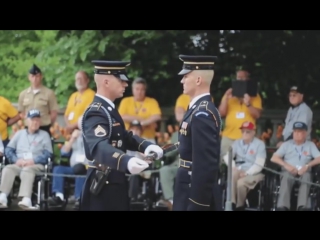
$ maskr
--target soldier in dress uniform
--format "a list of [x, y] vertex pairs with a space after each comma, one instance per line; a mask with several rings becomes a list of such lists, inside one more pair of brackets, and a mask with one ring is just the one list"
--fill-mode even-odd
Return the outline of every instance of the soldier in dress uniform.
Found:
[[210, 85], [214, 75], [214, 64], [216, 60], [216, 56], [192, 56], [180, 55], [179, 58], [184, 62], [183, 69], [179, 74], [184, 76], [181, 82], [183, 85], [184, 93], [190, 96], [191, 101], [180, 125], [179, 136], [179, 155], [180, 153], [179, 167], [176, 178], [173, 205], [173, 211], [203, 211], [222, 210], [222, 196], [220, 188], [218, 184], [219, 172], [220, 140], [221, 120], [220, 115], [214, 104], [211, 100], [210, 91]]
[[94, 78], [97, 86], [97, 93], [92, 103], [83, 115], [82, 126], [84, 145], [86, 157], [90, 161], [86, 181], [84, 185], [81, 203], [81, 210], [86, 211], [127, 211], [130, 207], [130, 202], [128, 194], [129, 187], [126, 174], [138, 174], [149, 166], [146, 161], [125, 154], [127, 150], [142, 152], [147, 155], [152, 152], [157, 154], [157, 159], [162, 157], [163, 151], [160, 147], [137, 136], [125, 130], [125, 125], [113, 102], [116, 99], [122, 97], [126, 87], [128, 86], [128, 78], [126, 75], [126, 66], [130, 65], [130, 62], [114, 61], [99, 61], [97, 60], [92, 62], [95, 66], [95, 74]]

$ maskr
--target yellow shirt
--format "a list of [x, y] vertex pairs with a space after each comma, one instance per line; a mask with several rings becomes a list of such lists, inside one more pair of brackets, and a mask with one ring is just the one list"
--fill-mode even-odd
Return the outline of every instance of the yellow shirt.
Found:
[[[184, 109], [184, 111], [187, 111], [189, 103], [190, 103], [190, 96], [185, 94], [181, 94], [176, 101], [176, 103], [175, 108], [176, 108], [180, 107]], [[214, 100], [212, 96], [212, 98], [212, 103]]]
[[[125, 115], [136, 116], [140, 117], [145, 120], [154, 115], [161, 115], [161, 110], [158, 103], [156, 99], [148, 97], [147, 96], [143, 102], [135, 102], [133, 97], [127, 97], [122, 99], [119, 106], [119, 111], [120, 115]], [[155, 138], [156, 132], [155, 133], [156, 128], [156, 124], [152, 124], [144, 127], [142, 137], [145, 138], [151, 139]], [[125, 126], [128, 131], [130, 124], [129, 122], [125, 122]]]
[[86, 109], [92, 102], [95, 96], [95, 92], [91, 89], [87, 88], [81, 95], [79, 92], [74, 92], [70, 97], [68, 101], [67, 107], [65, 112], [65, 116], [66, 116], [70, 124], [78, 123], [77, 122], [79, 118], [79, 117], [83, 115]]
[[[226, 117], [225, 122], [225, 127], [222, 133], [222, 136], [235, 140], [241, 138], [241, 130], [239, 129], [243, 123], [243, 122], [248, 121], [252, 122], [252, 123], [256, 124], [256, 120], [252, 117], [247, 106], [243, 104], [240, 104], [240, 101], [235, 97], [234, 97], [228, 100], [228, 108]], [[250, 102], [252, 106], [258, 109], [262, 109], [262, 101], [260, 96], [259, 94], [255, 97], [251, 97], [251, 98]]]
[[8, 119], [15, 117], [17, 114], [18, 116], [18, 110], [12, 105], [10, 101], [5, 98], [0, 96], [0, 130], [1, 138], [2, 140], [6, 140], [8, 138], [8, 134], [7, 127], [8, 127], [7, 123]]

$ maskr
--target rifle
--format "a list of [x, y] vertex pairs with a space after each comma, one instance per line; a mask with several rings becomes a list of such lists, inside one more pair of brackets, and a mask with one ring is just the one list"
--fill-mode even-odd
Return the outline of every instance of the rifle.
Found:
[[[175, 150], [179, 148], [178, 147], [180, 143], [178, 142], [174, 144], [167, 144], [161, 147], [163, 150], [163, 155], [167, 153]], [[158, 155], [156, 153], [153, 152], [149, 154], [142, 160], [148, 161], [146, 162], [150, 163], [154, 161], [158, 158]]]

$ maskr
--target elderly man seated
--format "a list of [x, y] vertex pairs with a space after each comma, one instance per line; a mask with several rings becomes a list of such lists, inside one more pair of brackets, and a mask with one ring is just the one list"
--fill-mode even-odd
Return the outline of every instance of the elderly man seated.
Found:
[[290, 199], [292, 188], [296, 180], [303, 180], [300, 184], [297, 205], [299, 211], [304, 211], [309, 210], [308, 201], [310, 185], [304, 182], [311, 182], [311, 168], [316, 165], [320, 164], [320, 153], [315, 144], [311, 141], [307, 140], [308, 132], [307, 124], [303, 122], [295, 122], [293, 125], [293, 139], [285, 142], [279, 148], [273, 155], [271, 161], [281, 166], [282, 168], [282, 173], [277, 206], [277, 211], [286, 211], [290, 209]]
[[[232, 162], [233, 171], [232, 169], [232, 177], [233, 181], [232, 188], [233, 192], [232, 197], [233, 207], [237, 210], [244, 210], [246, 198], [249, 191], [255, 188], [258, 183], [264, 179], [264, 176], [261, 172], [265, 163], [266, 157], [266, 148], [264, 142], [259, 139], [255, 137], [255, 125], [251, 122], [244, 122], [241, 127], [242, 134], [242, 138], [235, 141], [232, 145], [233, 160], [234, 159], [236, 160]], [[228, 161], [229, 153], [227, 153], [224, 158], [224, 162], [228, 165]]]
[[[179, 154], [178, 150], [174, 150], [164, 155], [163, 160], [164, 161], [166, 165], [160, 168], [159, 175], [160, 173], [160, 181], [163, 193], [164, 198], [157, 202], [157, 206], [164, 207], [168, 208], [169, 211], [172, 211], [173, 200], [174, 188], [174, 182], [179, 166]], [[172, 134], [171, 139], [171, 143], [175, 143], [178, 142], [178, 131], [177, 131]]]
[[[79, 175], [86, 175], [87, 170], [85, 165], [87, 162], [85, 155], [84, 149], [84, 145], [81, 130], [75, 129], [72, 134], [70, 140], [64, 144], [64, 145], [61, 149], [61, 156], [70, 158], [70, 166], [56, 166], [53, 170], [53, 174]], [[50, 206], [60, 206], [65, 202], [64, 193], [64, 182], [65, 178], [60, 176], [53, 176], [52, 193], [55, 193], [50, 201]], [[85, 178], [81, 176], [82, 177], [75, 178], [75, 192], [74, 194], [76, 201], [74, 208], [77, 209], [79, 208], [81, 194], [84, 182], [85, 182]]]
[[17, 204], [24, 209], [32, 209], [31, 197], [35, 178], [38, 172], [43, 171], [45, 164], [47, 164], [48, 159], [52, 157], [52, 143], [49, 134], [45, 131], [39, 129], [41, 122], [39, 110], [30, 110], [27, 115], [27, 129], [19, 130], [13, 137], [5, 149], [5, 154], [11, 163], [4, 168], [2, 173], [0, 189], [1, 192], [0, 197], [0, 208], [7, 208], [7, 197], [11, 191], [14, 183], [15, 177], [20, 176], [21, 181], [19, 195], [23, 199]]

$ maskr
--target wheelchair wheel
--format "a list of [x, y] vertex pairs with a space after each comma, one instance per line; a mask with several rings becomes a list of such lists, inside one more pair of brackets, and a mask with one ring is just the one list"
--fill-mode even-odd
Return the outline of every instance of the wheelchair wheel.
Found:
[[277, 203], [278, 199], [279, 189], [278, 176], [274, 176], [272, 180], [270, 182], [270, 192], [269, 199], [270, 203], [269, 208], [270, 211], [276, 211]]
[[37, 203], [38, 207], [40, 211], [48, 211], [48, 207], [49, 189], [49, 179], [43, 178], [38, 182], [38, 186]]
[[153, 173], [150, 178], [149, 181], [149, 183], [147, 195], [147, 203], [148, 207], [146, 208], [150, 211], [152, 211], [156, 208], [156, 204], [159, 199], [160, 199], [161, 193], [159, 186], [160, 185], [159, 178], [159, 174], [157, 173]]

